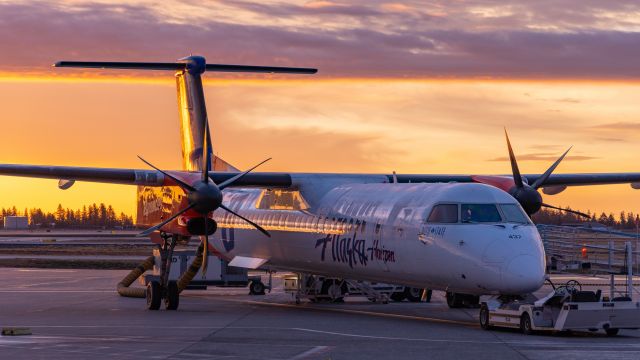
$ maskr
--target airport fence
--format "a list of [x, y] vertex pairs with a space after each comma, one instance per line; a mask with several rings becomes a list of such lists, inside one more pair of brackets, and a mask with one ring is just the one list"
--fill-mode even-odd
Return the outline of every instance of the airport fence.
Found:
[[623, 273], [627, 271], [627, 252], [624, 245], [629, 242], [632, 248], [631, 261], [634, 273], [640, 274], [640, 237], [638, 233], [629, 233], [617, 231], [606, 228], [596, 228], [548, 225], [536, 225], [542, 238], [547, 256], [547, 262], [551, 270], [583, 270], [587, 272], [595, 272], [599, 271]]

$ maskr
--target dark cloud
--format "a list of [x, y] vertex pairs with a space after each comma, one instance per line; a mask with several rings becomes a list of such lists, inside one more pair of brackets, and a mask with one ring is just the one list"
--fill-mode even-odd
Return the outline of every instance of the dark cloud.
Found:
[[[553, 162], [557, 160], [559, 156], [558, 154], [544, 153], [527, 153], [529, 154], [516, 155], [518, 161], [546, 161]], [[581, 161], [597, 159], [598, 157], [587, 156], [577, 155], [567, 155], [562, 161]], [[491, 159], [486, 161], [509, 161], [509, 157], [498, 157]]]
[[[352, 26], [241, 24], [216, 19], [188, 22], [167, 21], [150, 7], [127, 5], [82, 4], [71, 9], [44, 3], [0, 4], [0, 71], [45, 71], [52, 62], [59, 59], [85, 59], [166, 61], [192, 53], [205, 55], [210, 62], [313, 66], [320, 67], [322, 77], [486, 77], [509, 78], [640, 78], [640, 69], [637, 65], [640, 54], [640, 33], [589, 29], [578, 31], [554, 32], [504, 26], [500, 29], [478, 30], [472, 28], [424, 27], [425, 17], [437, 24], [446, 20], [415, 10], [404, 12], [384, 11], [384, 6], [343, 5], [331, 3], [316, 7], [283, 4], [274, 6], [244, 1], [235, 3], [235, 7], [279, 19], [311, 17], [319, 23], [337, 15], [354, 18]], [[555, 16], [573, 19], [582, 15], [564, 12]], [[472, 2], [477, 6], [496, 2]]]
[[336, 15], [358, 17], [369, 16], [383, 16], [386, 14], [378, 8], [364, 5], [333, 3], [328, 2], [324, 3], [318, 3], [318, 6], [314, 6], [313, 2], [302, 5], [281, 3], [276, 6], [270, 5], [260, 2], [238, 1], [234, 0], [227, 5], [257, 13], [268, 14], [271, 16], [286, 17], [309, 16], [321, 16], [325, 15], [334, 16]]

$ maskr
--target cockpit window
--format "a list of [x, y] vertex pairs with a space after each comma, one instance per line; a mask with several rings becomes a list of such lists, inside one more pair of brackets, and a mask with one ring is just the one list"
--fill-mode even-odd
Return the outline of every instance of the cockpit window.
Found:
[[440, 204], [435, 206], [428, 217], [427, 222], [434, 223], [458, 223], [458, 204]]
[[495, 204], [461, 204], [461, 215], [463, 223], [473, 223], [496, 222], [501, 222], [502, 220], [501, 216]]
[[515, 223], [528, 224], [529, 220], [527, 216], [521, 208], [516, 204], [501, 204], [500, 206], [506, 222], [511, 222]]

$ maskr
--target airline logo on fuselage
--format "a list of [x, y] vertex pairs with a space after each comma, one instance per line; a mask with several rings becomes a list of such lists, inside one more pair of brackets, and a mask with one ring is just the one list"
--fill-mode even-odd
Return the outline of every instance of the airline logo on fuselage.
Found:
[[[333, 234], [316, 240], [315, 248], [321, 248], [320, 259], [323, 262], [328, 259], [334, 262], [341, 263], [347, 263], [351, 269], [355, 266], [367, 266], [369, 261], [386, 263], [391, 262], [396, 262], [395, 251], [386, 249], [384, 245], [380, 246], [380, 240], [374, 240], [370, 247], [366, 247], [366, 239], [356, 239], [355, 236], [351, 237], [342, 237], [338, 234]], [[331, 257], [328, 256], [328, 247], [331, 252]]]

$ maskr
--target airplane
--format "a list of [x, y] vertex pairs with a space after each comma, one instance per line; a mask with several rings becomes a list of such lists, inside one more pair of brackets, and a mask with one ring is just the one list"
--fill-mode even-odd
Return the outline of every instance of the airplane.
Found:
[[[163, 257], [172, 252], [177, 242], [199, 235], [204, 248], [202, 272], [206, 274], [206, 261], [210, 252], [228, 261], [231, 266], [288, 271], [446, 291], [449, 307], [458, 307], [465, 301], [476, 301], [479, 295], [529, 293], [541, 287], [545, 279], [545, 252], [539, 233], [529, 217], [542, 207], [557, 208], [543, 202], [539, 189], [552, 196], [571, 186], [630, 183], [633, 188], [640, 188], [640, 173], [553, 174], [569, 149], [543, 174], [521, 174], [505, 129], [512, 175], [478, 175], [255, 172], [255, 168], [269, 159], [245, 171], [240, 171], [213, 153], [202, 81], [204, 72], [244, 72], [298, 74], [315, 74], [317, 69], [308, 68], [207, 64], [204, 57], [191, 55], [171, 63], [146, 62], [60, 61], [54, 67], [175, 71], [182, 147], [182, 170], [162, 170], [140, 157], [150, 169], [105, 168], [8, 164], [0, 164], [0, 175], [58, 179], [60, 189], [69, 189], [76, 180], [137, 186], [137, 226], [149, 228], [141, 233], [157, 243]], [[179, 299], [177, 290], [167, 279], [168, 268], [162, 267], [161, 281], [151, 281], [146, 288], [148, 310], [158, 310], [163, 299], [168, 310], [177, 310]]]

